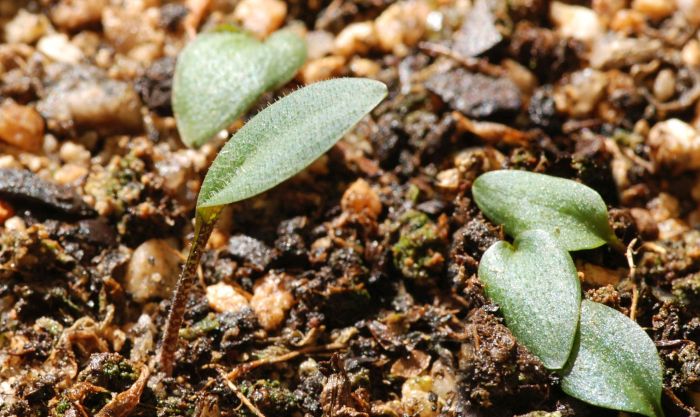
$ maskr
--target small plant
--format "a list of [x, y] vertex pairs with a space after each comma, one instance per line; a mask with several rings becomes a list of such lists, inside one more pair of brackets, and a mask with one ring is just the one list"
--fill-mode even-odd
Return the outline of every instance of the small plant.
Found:
[[173, 96], [173, 108], [179, 132], [184, 143], [192, 147], [200, 146], [221, 130], [227, 127], [250, 108], [265, 92], [285, 84], [293, 77], [306, 58], [306, 46], [304, 40], [291, 30], [285, 29], [272, 34], [265, 42], [261, 42], [248, 34], [225, 27], [217, 31], [201, 34], [192, 42], [187, 45], [179, 56], [174, 77]]
[[162, 370], [169, 376], [172, 372], [174, 355], [183, 318], [187, 295], [194, 281], [195, 273], [205, 246], [222, 208], [226, 205], [252, 197], [272, 188], [305, 168], [330, 148], [362, 118], [384, 99], [387, 93], [386, 86], [380, 82], [367, 79], [345, 78], [315, 83], [290, 94], [264, 109], [233, 135], [214, 160], [204, 180], [197, 200], [194, 239], [186, 262], [175, 289], [159, 352], [159, 362]]
[[499, 224], [514, 238], [514, 243], [498, 242], [490, 247], [482, 257], [478, 272], [488, 296], [499, 304], [507, 325], [518, 339], [549, 368], [560, 374], [563, 392], [597, 406], [642, 414], [651, 417], [661, 417], [662, 366], [655, 344], [635, 322], [612, 308], [587, 300], [581, 301], [581, 291], [576, 271], [569, 251], [595, 248], [607, 243], [617, 248], [623, 247], [608, 224], [607, 209], [601, 197], [593, 190], [574, 181], [521, 171], [492, 171], [481, 176], [474, 182], [472, 190], [475, 201], [487, 217]]

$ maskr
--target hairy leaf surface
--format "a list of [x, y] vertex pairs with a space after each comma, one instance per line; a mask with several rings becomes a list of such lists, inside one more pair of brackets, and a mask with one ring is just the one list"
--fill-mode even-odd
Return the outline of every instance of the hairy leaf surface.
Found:
[[575, 358], [568, 372], [563, 376], [561, 385], [564, 392], [589, 403], [602, 407], [642, 414], [651, 417], [664, 416], [660, 405], [662, 386], [662, 367], [655, 344], [639, 325], [618, 311], [604, 305], [585, 300], [582, 304], [579, 343], [574, 352]]
[[515, 240], [513, 245], [503, 241], [498, 242], [490, 247], [483, 256], [478, 271], [479, 277], [484, 284], [487, 295], [500, 306], [508, 327], [518, 339], [550, 369], [560, 369], [564, 367], [570, 355], [578, 325], [581, 291], [576, 269], [568, 252], [560, 246], [552, 235], [544, 231], [532, 230], [520, 234]]
[[290, 30], [279, 30], [262, 43], [244, 32], [223, 31], [201, 34], [185, 48], [179, 56], [174, 77], [172, 102], [178, 128], [183, 142], [190, 146], [200, 146], [221, 130], [229, 125], [255, 103], [264, 92], [284, 84], [290, 80], [306, 59], [306, 48], [304, 40]]
[[222, 149], [212, 164], [202, 185], [197, 204], [198, 208], [218, 206], [242, 200], [266, 191], [302, 170], [329, 149], [363, 117], [373, 109], [387, 94], [386, 86], [380, 82], [367, 79], [341, 78], [312, 84], [281, 99], [260, 112], [238, 131], [233, 136]]
[[472, 192], [477, 204], [487, 217], [496, 223], [504, 225], [506, 232], [514, 237], [527, 230], [539, 229], [551, 232], [568, 251], [596, 248], [608, 242], [618, 242], [608, 223], [607, 208], [599, 194], [591, 188], [571, 180], [523, 171], [507, 170], [500, 170], [486, 173], [477, 178], [473, 185]]

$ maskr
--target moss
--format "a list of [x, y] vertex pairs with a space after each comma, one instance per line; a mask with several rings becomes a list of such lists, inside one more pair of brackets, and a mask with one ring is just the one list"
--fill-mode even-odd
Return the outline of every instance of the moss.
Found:
[[401, 272], [404, 277], [412, 280], [421, 285], [429, 283], [430, 277], [442, 270], [444, 263], [444, 257], [442, 253], [445, 247], [444, 234], [440, 227], [425, 214], [411, 209], [399, 219], [400, 227], [400, 235], [397, 243], [392, 247], [392, 251], [395, 267]]
[[195, 411], [195, 405], [180, 397], [172, 396], [158, 402], [157, 408], [159, 417], [180, 417], [193, 416]]
[[127, 359], [116, 353], [97, 353], [91, 355], [86, 367], [79, 374], [78, 379], [106, 389], [112, 392], [120, 392], [129, 388], [137, 379], [139, 375], [134, 368], [134, 367]]
[[276, 380], [261, 379], [251, 383], [246, 381], [240, 385], [241, 392], [253, 402], [264, 414], [278, 416], [289, 415], [295, 411], [298, 407], [296, 396], [286, 387]]
[[411, 184], [407, 190], [406, 191], [406, 200], [413, 202], [414, 204], [417, 203], [420, 196], [420, 190], [415, 184]]
[[700, 302], [700, 273], [696, 273], [680, 279], [674, 280], [672, 284], [672, 293], [680, 303], [687, 306], [692, 305], [698, 305]]
[[63, 416], [70, 407], [70, 403], [66, 400], [62, 400], [56, 405], [55, 410], [55, 414], [58, 416]]
[[188, 327], [180, 329], [179, 334], [180, 337], [186, 340], [193, 340], [211, 332], [219, 329], [221, 325], [215, 314], [211, 313], [203, 319]]
[[110, 378], [114, 378], [125, 379], [131, 381], [135, 381], [138, 376], [134, 370], [132, 366], [125, 361], [121, 361], [119, 362], [107, 362], [102, 369], [105, 376]]

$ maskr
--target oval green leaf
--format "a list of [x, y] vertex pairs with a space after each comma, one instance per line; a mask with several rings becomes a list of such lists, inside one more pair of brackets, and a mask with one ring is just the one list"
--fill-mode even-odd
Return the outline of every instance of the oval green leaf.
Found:
[[607, 242], [619, 244], [609, 225], [606, 205], [598, 193], [589, 187], [571, 180], [523, 171], [501, 170], [482, 174], [473, 184], [472, 192], [476, 203], [488, 218], [498, 224], [504, 225], [506, 232], [514, 237], [527, 230], [536, 229], [546, 230], [556, 236], [560, 243], [569, 251], [597, 248]]
[[562, 369], [570, 356], [578, 325], [581, 296], [581, 291], [576, 269], [568, 252], [561, 247], [552, 235], [544, 231], [533, 230], [521, 233], [512, 245], [502, 241], [491, 246], [482, 257], [479, 267], [478, 274], [485, 287], [486, 294], [499, 305], [508, 327], [520, 342], [542, 361], [548, 369]]
[[604, 305], [584, 300], [581, 306], [580, 334], [578, 346], [574, 351], [574, 358], [569, 370], [562, 378], [562, 388], [567, 394], [597, 406], [641, 414], [651, 417], [664, 416], [661, 406], [662, 378], [663, 369], [654, 343], [639, 325], [618, 311]]
[[252, 106], [264, 92], [284, 84], [290, 80], [306, 59], [306, 46], [304, 40], [290, 30], [282, 30], [273, 34], [264, 43], [243, 32], [222, 31], [200, 34], [196, 39], [186, 46], [178, 58], [174, 78], [172, 102], [179, 132], [183, 142], [189, 146], [200, 146], [221, 130], [226, 128]]
[[373, 109], [387, 94], [386, 86], [380, 82], [368, 79], [340, 78], [311, 84], [283, 98], [261, 111], [237, 132], [220, 151], [209, 170], [201, 188], [197, 204], [198, 208], [218, 206], [242, 200], [266, 191], [302, 170], [329, 149], [363, 117]]

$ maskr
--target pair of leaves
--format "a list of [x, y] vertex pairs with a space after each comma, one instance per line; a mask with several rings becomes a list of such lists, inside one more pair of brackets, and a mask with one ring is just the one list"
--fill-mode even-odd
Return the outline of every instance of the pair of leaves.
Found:
[[481, 176], [474, 183], [473, 194], [478, 205], [489, 218], [504, 225], [507, 232], [516, 238], [512, 246], [506, 242], [498, 242], [488, 249], [482, 258], [479, 270], [487, 295], [500, 305], [508, 326], [516, 337], [550, 369], [563, 370], [562, 388], [570, 395], [599, 406], [644, 414], [651, 417], [663, 415], [660, 405], [661, 381], [661, 365], [654, 344], [636, 323], [615, 310], [589, 301], [581, 303], [578, 276], [568, 251], [597, 247], [607, 242], [618, 243], [607, 221], [607, 210], [602, 199], [594, 190], [569, 180], [521, 171], [495, 171]]
[[635, 322], [612, 308], [586, 300], [580, 302], [580, 292], [575, 269], [568, 253], [557, 246], [556, 240], [544, 231], [535, 230], [523, 233], [515, 240], [514, 247], [505, 242], [499, 242], [492, 246], [482, 258], [479, 275], [485, 285], [487, 295], [500, 305], [508, 326], [517, 338], [550, 369], [561, 369], [571, 357], [572, 361], [563, 372], [562, 388], [567, 394], [598, 406], [658, 417], [663, 415], [660, 403], [662, 383], [662, 369], [655, 345], [644, 331]]
[[246, 199], [266, 191], [302, 170], [329, 149], [363, 117], [382, 101], [388, 91], [383, 83], [368, 79], [340, 78], [311, 84], [277, 101], [260, 112], [233, 135], [214, 160], [204, 180], [197, 201], [197, 210], [220, 206]]
[[174, 77], [172, 102], [179, 132], [184, 144], [195, 147], [200, 146], [218, 132], [227, 127], [250, 108], [264, 92], [283, 85], [291, 79], [306, 59], [306, 45], [304, 40], [290, 30], [281, 30], [271, 35], [264, 43], [245, 33], [222, 30], [223, 31], [200, 34], [195, 40], [186, 46], [179, 56]]

